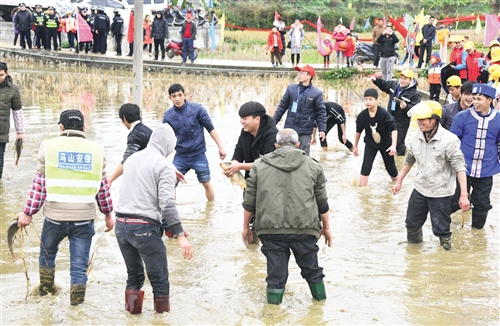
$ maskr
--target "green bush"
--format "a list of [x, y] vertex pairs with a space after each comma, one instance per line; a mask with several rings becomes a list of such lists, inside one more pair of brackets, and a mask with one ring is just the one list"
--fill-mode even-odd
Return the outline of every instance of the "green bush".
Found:
[[62, 42], [61, 48], [65, 48], [65, 49], [69, 48], [69, 42], [67, 41], [63, 41], [65, 42]]
[[346, 79], [349, 78], [358, 73], [356, 69], [344, 68], [336, 68], [329, 71], [323, 76], [323, 79], [332, 80], [342, 79]]

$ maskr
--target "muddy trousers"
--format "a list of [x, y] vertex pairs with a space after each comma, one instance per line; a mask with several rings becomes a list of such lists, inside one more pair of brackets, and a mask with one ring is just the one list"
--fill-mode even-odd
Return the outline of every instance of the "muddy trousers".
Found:
[[55, 261], [60, 242], [67, 236], [70, 248], [70, 270], [71, 284], [87, 284], [87, 277], [86, 273], [88, 268], [89, 254], [93, 235], [94, 235], [94, 220], [65, 222], [55, 221], [46, 217], [42, 228], [40, 248], [39, 263], [40, 267], [55, 268]]
[[386, 170], [391, 177], [394, 178], [398, 176], [398, 171], [395, 162], [394, 156], [390, 156], [386, 149], [378, 149], [368, 145], [365, 145], [362, 167], [360, 173], [363, 176], [369, 176], [371, 172], [375, 158], [378, 151], [381, 154]]
[[145, 278], [143, 262], [144, 262], [149, 280], [153, 289], [153, 293], [155, 297], [169, 295], [169, 288], [168, 269], [166, 252], [166, 248], [162, 240], [163, 230], [161, 226], [149, 223], [145, 224], [135, 224], [117, 221], [115, 225], [115, 232], [118, 244], [126, 265], [128, 277], [126, 287], [127, 290], [132, 289], [139, 290], [143, 287]]
[[[326, 147], [328, 146], [326, 137], [330, 130], [336, 125], [337, 125], [337, 129], [338, 137], [339, 141], [343, 144], [343, 134], [341, 126], [341, 124], [336, 123], [335, 119], [328, 119], [327, 122], [327, 129], [325, 133], [325, 140], [320, 140], [321, 147]], [[348, 149], [352, 149], [353, 145], [350, 141], [346, 139], [346, 143], [344, 144]]]
[[433, 234], [438, 237], [443, 238], [447, 238], [451, 236], [450, 228], [451, 220], [451, 208], [449, 203], [451, 196], [442, 197], [436, 198], [426, 197], [414, 189], [411, 195], [408, 203], [407, 212], [405, 223], [408, 231], [416, 231], [421, 229], [427, 218], [428, 213], [430, 213]]
[[309, 283], [314, 284], [321, 282], [325, 276], [323, 273], [323, 268], [318, 266], [318, 259], [317, 254], [319, 250], [316, 237], [311, 235], [262, 235], [259, 237], [262, 243], [261, 251], [267, 257], [267, 276], [266, 280], [268, 289], [284, 289], [288, 278], [288, 265], [291, 252], [292, 250], [297, 264], [300, 268], [302, 277]]
[[[487, 217], [488, 211], [492, 209], [490, 199], [493, 183], [493, 177], [476, 178], [467, 176], [467, 190], [470, 195], [470, 201], [473, 206], [472, 213], [472, 227], [480, 229], [483, 228]], [[455, 212], [460, 209], [458, 203], [460, 196], [460, 187], [457, 180], [457, 186], [455, 194], [451, 197], [451, 211]]]

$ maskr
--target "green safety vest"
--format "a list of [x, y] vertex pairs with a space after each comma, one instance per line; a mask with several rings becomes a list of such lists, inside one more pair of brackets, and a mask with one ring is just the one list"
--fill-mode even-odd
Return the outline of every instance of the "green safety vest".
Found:
[[58, 26], [57, 22], [54, 15], [53, 17], [47, 16], [46, 25], [47, 28], [57, 28]]
[[34, 15], [38, 26], [38, 23], [42, 23], [44, 22], [45, 14], [43, 12], [37, 13], [39, 12], [35, 12]]
[[46, 199], [50, 201], [72, 203], [90, 203], [95, 202], [95, 197], [99, 190], [102, 178], [103, 158], [103, 147], [100, 145], [80, 137], [65, 137], [63, 136], [45, 141], [45, 169], [47, 196]]

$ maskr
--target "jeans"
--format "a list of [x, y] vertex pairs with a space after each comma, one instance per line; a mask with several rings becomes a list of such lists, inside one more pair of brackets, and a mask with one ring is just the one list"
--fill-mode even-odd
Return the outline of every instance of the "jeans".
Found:
[[145, 280], [143, 262], [144, 262], [149, 280], [153, 289], [154, 296], [158, 296], [169, 295], [168, 265], [167, 263], [166, 248], [162, 240], [163, 230], [160, 226], [152, 224], [130, 224], [118, 222], [115, 225], [115, 232], [118, 244], [126, 265], [128, 277], [126, 288], [131, 289], [140, 290], [144, 284]]
[[318, 266], [318, 258], [317, 254], [319, 250], [317, 243], [317, 238], [311, 235], [305, 235], [283, 234], [281, 235], [262, 235], [259, 237], [262, 243], [261, 252], [267, 257], [267, 276], [266, 281], [269, 288], [274, 289], [284, 289], [288, 278], [288, 266], [290, 255], [290, 250], [293, 252], [295, 260], [301, 271], [301, 276], [309, 283], [315, 284], [320, 282], [325, 276], [323, 273], [323, 268]]
[[211, 180], [210, 173], [209, 164], [205, 152], [197, 155], [184, 157], [184, 156], [175, 155], [173, 162], [174, 166], [183, 174], [185, 175], [189, 170], [194, 169], [197, 175], [198, 181], [201, 183], [205, 183]]
[[453, 234], [450, 232], [451, 216], [451, 208], [450, 204], [451, 196], [435, 198], [426, 197], [414, 189], [411, 195], [408, 203], [406, 221], [405, 221], [407, 229], [410, 230], [416, 231], [422, 228], [427, 218], [427, 214], [430, 213], [433, 234], [438, 237], [449, 237]]
[[380, 45], [374, 43], [373, 45], [374, 61], [373, 63], [375, 67], [378, 67], [379, 63], [380, 55]]
[[71, 32], [68, 32], [67, 35], [68, 40], [70, 49], [74, 48], [75, 46], [75, 41], [74, 43], [75, 36], [76, 35]]
[[183, 62], [186, 62], [187, 58], [188, 50], [189, 47], [190, 53], [190, 58], [191, 62], [194, 62], [194, 44], [192, 39], [188, 38], [183, 38], [182, 41], [182, 52]]
[[380, 63], [382, 74], [383, 75], [382, 79], [386, 81], [390, 81], [392, 79], [393, 75], [393, 69], [395, 58], [396, 57], [383, 57], [381, 58], [380, 59]]
[[46, 217], [42, 228], [40, 249], [39, 264], [41, 267], [54, 268], [56, 256], [58, 251], [60, 242], [66, 237], [68, 237], [70, 248], [70, 268], [71, 284], [87, 284], [87, 278], [86, 273], [88, 268], [89, 254], [93, 236], [95, 233], [93, 220], [65, 222], [54, 221]]
[[310, 151], [310, 143], [312, 138], [312, 134], [307, 134], [309, 135], [299, 135], [299, 143], [300, 141], [299, 149], [303, 150], [309, 157]]

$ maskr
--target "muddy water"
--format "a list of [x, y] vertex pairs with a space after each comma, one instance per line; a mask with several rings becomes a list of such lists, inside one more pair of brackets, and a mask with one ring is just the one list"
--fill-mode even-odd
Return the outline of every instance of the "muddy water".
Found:
[[[331, 210], [331, 228], [334, 235], [333, 247], [328, 249], [320, 239], [319, 263], [325, 269], [328, 300], [318, 303], [311, 299], [308, 288], [292, 258], [290, 264], [290, 274], [282, 306], [267, 305], [265, 295], [266, 262], [257, 245], [245, 247], [241, 240], [242, 217], [241, 190], [232, 186], [220, 172], [216, 144], [207, 136], [208, 152], [216, 198], [215, 203], [208, 203], [193, 171], [187, 174], [187, 184], [178, 187], [177, 202], [181, 217], [195, 251], [195, 259], [184, 262], [176, 240], [166, 240], [171, 280], [171, 314], [154, 315], [152, 291], [148, 282], [144, 287], [146, 293], [142, 315], [132, 316], [123, 310], [126, 271], [114, 234], [105, 232], [103, 219], [96, 220], [96, 233], [91, 251], [95, 256], [84, 305], [76, 307], [69, 306], [69, 253], [67, 240], [62, 242], [57, 259], [56, 283], [61, 287], [59, 295], [43, 297], [29, 296], [25, 302], [26, 282], [22, 261], [12, 262], [5, 238], [6, 229], [13, 218], [23, 207], [36, 166], [35, 159], [40, 141], [57, 135], [57, 117], [62, 108], [79, 108], [85, 113], [89, 138], [105, 146], [110, 171], [119, 163], [126, 144], [127, 132], [117, 117], [118, 106], [130, 97], [130, 77], [115, 73], [107, 77], [106, 83], [85, 81], [87, 71], [68, 71], [51, 73], [55, 81], [71, 80], [77, 90], [47, 92], [43, 85], [32, 85], [48, 74], [42, 71], [22, 71], [20, 66], [13, 78], [29, 80], [24, 89], [27, 136], [19, 166], [15, 168], [11, 142], [6, 155], [4, 178], [0, 183], [1, 235], [0, 263], [2, 324], [151, 324], [454, 324], [480, 324], [499, 325], [499, 178], [495, 176], [492, 200], [494, 205], [484, 230], [470, 230], [470, 212], [465, 215], [465, 227], [461, 229], [461, 213], [453, 215], [453, 248], [449, 253], [440, 248], [438, 239], [432, 235], [429, 220], [424, 226], [424, 243], [410, 246], [405, 243], [406, 233], [404, 222], [407, 201], [412, 189], [412, 173], [408, 176], [401, 193], [395, 196], [390, 192], [391, 185], [379, 157], [374, 164], [369, 187], [361, 190], [356, 184], [362, 158], [355, 158], [337, 139], [336, 129], [329, 134], [330, 151], [324, 152], [317, 146], [312, 148], [311, 155], [322, 163], [326, 174]], [[270, 108], [275, 107], [290, 80], [278, 79], [172, 76], [147, 75], [143, 122], [153, 128], [160, 123], [164, 109], [170, 105], [163, 92], [173, 81], [185, 84], [192, 100], [202, 103], [207, 107], [230, 158], [240, 130], [237, 107], [250, 99], [260, 101]], [[339, 102], [349, 109], [347, 128], [348, 139], [354, 140], [354, 118], [361, 104], [355, 93], [362, 94], [363, 83], [333, 85], [317, 82], [328, 98]], [[37, 213], [21, 248], [18, 240], [15, 248], [17, 255], [26, 257], [31, 291], [38, 284], [38, 245], [43, 216]], [[116, 200], [121, 183], [118, 179], [111, 189]]]

